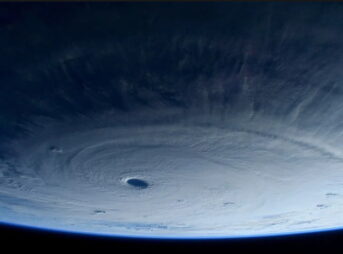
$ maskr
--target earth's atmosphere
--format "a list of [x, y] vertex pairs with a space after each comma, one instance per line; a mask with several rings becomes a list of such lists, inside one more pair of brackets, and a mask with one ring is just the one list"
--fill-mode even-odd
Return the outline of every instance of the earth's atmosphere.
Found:
[[73, 232], [122, 236], [174, 238], [245, 237], [319, 231], [343, 227], [343, 3], [66, 3], [1, 3], [0, 11], [0, 222], [10, 224]]

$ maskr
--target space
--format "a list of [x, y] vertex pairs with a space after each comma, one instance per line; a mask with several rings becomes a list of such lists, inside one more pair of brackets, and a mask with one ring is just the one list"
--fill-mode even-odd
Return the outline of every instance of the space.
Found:
[[257, 248], [265, 245], [280, 248], [285, 245], [333, 246], [343, 239], [343, 74], [341, 70], [343, 66], [343, 4], [331, 2], [294, 3], [288, 2], [98, 2], [0, 3], [0, 233], [5, 242], [18, 238], [20, 242], [71, 242], [86, 249], [93, 245], [142, 246], [179, 246], [192, 248], [223, 246]]

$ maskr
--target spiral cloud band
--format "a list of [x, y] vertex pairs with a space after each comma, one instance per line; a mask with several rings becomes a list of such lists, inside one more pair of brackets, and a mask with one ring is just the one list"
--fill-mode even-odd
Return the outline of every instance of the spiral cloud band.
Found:
[[[245, 122], [231, 121], [205, 121], [200, 118], [184, 121], [175, 114], [170, 117], [174, 119], [173, 124], [154, 119], [144, 125], [132, 121], [121, 126], [119, 119], [109, 124], [112, 113], [104, 117], [83, 119], [81, 124], [71, 127], [69, 123], [50, 124], [46, 131], [39, 131], [30, 138], [11, 144], [16, 152], [15, 164], [3, 163], [1, 169], [1, 190], [2, 214], [9, 222], [29, 224], [36, 220], [36, 226], [108, 234], [164, 236], [248, 236], [253, 232], [260, 235], [282, 232], [294, 232], [333, 227], [342, 220], [341, 209], [343, 175], [341, 169], [343, 161], [341, 150], [313, 136], [306, 135], [295, 128], [279, 126], [274, 122], [270, 126], [267, 119]], [[20, 196], [25, 205], [25, 209], [15, 204], [16, 196]], [[10, 174], [11, 167], [16, 169]]]

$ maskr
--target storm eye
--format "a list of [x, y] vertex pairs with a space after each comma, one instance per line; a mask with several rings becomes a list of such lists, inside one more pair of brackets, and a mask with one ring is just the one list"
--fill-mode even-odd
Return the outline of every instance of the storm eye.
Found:
[[133, 178], [126, 180], [126, 183], [136, 188], [141, 189], [146, 189], [149, 185], [146, 181], [139, 179]]

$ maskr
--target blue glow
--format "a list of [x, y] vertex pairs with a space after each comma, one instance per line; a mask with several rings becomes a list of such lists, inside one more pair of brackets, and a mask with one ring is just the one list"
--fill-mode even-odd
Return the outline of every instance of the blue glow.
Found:
[[68, 230], [57, 229], [41, 227], [35, 226], [4, 222], [0, 222], [0, 226], [15, 227], [24, 229], [33, 230], [45, 231], [53, 233], [74, 235], [85, 236], [104, 237], [108, 238], [135, 239], [139, 240], [140, 239], [170, 240], [205, 240], [236, 239], [263, 238], [268, 238], [275, 237], [305, 235], [320, 233], [327, 233], [335, 231], [343, 231], [343, 226], [336, 227], [324, 229], [311, 230], [307, 230], [291, 232], [269, 233], [264, 234], [246, 235], [230, 235], [196, 236], [168, 235], [169, 236], [151, 235], [130, 235], [110, 233], [104, 233], [88, 232]]

